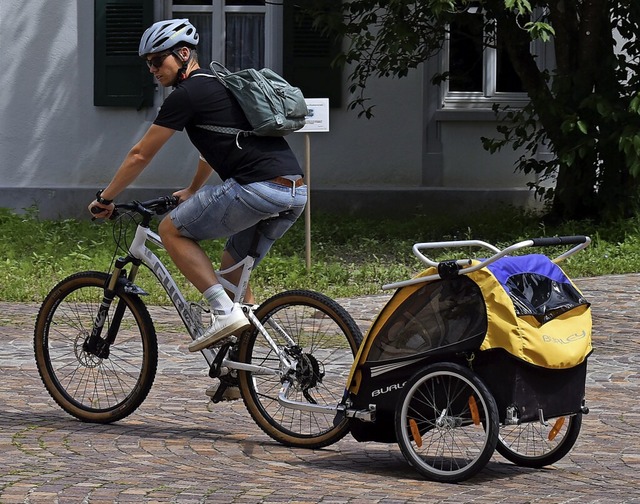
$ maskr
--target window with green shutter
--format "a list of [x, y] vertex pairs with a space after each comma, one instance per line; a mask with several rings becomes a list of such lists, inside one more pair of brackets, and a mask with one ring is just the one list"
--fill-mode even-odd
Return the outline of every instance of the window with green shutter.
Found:
[[144, 62], [138, 55], [139, 40], [145, 29], [153, 23], [153, 0], [95, 0], [94, 75], [94, 106], [117, 106], [141, 108], [152, 106], [154, 85], [152, 77]]
[[[312, 27], [313, 19], [309, 16], [302, 13], [301, 8], [293, 2], [284, 2], [283, 65], [283, 76], [291, 83], [301, 89], [305, 97], [312, 98], [329, 98], [330, 107], [335, 108], [342, 106], [342, 69], [330, 65], [340, 49], [340, 42]], [[331, 8], [337, 0], [327, 0], [327, 8]]]

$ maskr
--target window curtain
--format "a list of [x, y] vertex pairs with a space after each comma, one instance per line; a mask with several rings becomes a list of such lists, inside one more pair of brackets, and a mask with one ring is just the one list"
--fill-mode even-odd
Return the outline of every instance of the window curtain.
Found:
[[255, 68], [259, 69], [264, 67], [265, 37], [265, 22], [263, 14], [252, 14], [228, 13], [226, 16], [226, 45], [225, 49], [226, 67], [232, 71], [236, 71], [246, 68]]

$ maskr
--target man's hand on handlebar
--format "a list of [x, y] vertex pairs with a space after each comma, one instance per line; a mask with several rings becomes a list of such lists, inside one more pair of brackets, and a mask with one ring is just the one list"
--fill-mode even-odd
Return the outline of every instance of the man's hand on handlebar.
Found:
[[90, 203], [88, 207], [93, 219], [99, 218], [103, 219], [107, 219], [111, 217], [115, 208], [115, 203], [110, 203], [109, 205], [105, 205], [101, 204], [95, 200]]
[[184, 188], [173, 193], [172, 195], [177, 198], [178, 198], [178, 203], [181, 203], [185, 201], [195, 194], [195, 191], [194, 191], [189, 188]]

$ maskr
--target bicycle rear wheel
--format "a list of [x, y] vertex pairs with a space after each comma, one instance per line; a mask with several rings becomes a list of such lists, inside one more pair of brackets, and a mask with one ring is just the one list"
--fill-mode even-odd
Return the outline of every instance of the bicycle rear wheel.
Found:
[[108, 423], [122, 419], [132, 413], [146, 398], [153, 382], [157, 367], [157, 340], [152, 321], [144, 304], [137, 296], [120, 292], [116, 294], [107, 317], [102, 334], [103, 339], [113, 321], [113, 314], [118, 303], [124, 303], [124, 313], [120, 321], [116, 341], [110, 346], [108, 357], [99, 357], [85, 350], [83, 344], [91, 332], [103, 296], [105, 283], [110, 276], [101, 272], [86, 271], [72, 275], [55, 286], [45, 299], [37, 317], [34, 336], [34, 351], [38, 371], [49, 394], [63, 410], [81, 420], [89, 422]]
[[573, 447], [578, 437], [582, 422], [582, 412], [574, 415], [549, 419], [546, 425], [538, 421], [516, 425], [506, 425], [501, 427], [496, 449], [503, 456], [514, 464], [525, 467], [538, 468], [553, 464], [563, 458]]
[[[341, 402], [349, 373], [362, 338], [360, 330], [349, 314], [335, 301], [319, 293], [305, 290], [282, 292], [272, 297], [260, 306], [256, 312], [256, 316], [280, 349], [298, 361], [296, 369], [285, 378], [290, 384], [287, 399], [304, 403], [335, 406]], [[347, 419], [336, 412], [313, 412], [282, 406], [278, 401], [278, 395], [283, 383], [280, 359], [255, 327], [249, 332], [244, 334], [240, 342], [239, 358], [241, 362], [257, 365], [270, 369], [272, 373], [239, 372], [239, 384], [245, 404], [252, 417], [265, 433], [283, 445], [310, 448], [319, 448], [333, 443], [345, 436], [349, 429]]]

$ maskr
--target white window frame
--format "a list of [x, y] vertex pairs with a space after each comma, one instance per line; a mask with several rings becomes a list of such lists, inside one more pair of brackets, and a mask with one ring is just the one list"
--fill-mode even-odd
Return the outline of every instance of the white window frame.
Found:
[[[530, 100], [525, 92], [501, 92], [496, 90], [497, 84], [497, 68], [498, 52], [496, 48], [485, 47], [483, 51], [483, 90], [475, 92], [450, 91], [448, 79], [441, 85], [441, 93], [440, 108], [446, 110], [491, 109], [495, 103], [514, 108], [523, 108]], [[447, 73], [449, 69], [450, 43], [450, 34], [447, 34], [442, 54], [442, 71]], [[540, 65], [540, 58], [545, 54], [537, 41], [531, 43], [530, 50], [538, 56]], [[473, 13], [477, 12], [477, 7], [471, 7], [468, 12]]]
[[173, 5], [173, 0], [164, 0], [164, 10], [167, 18], [188, 17], [188, 13], [211, 13], [212, 23], [212, 33], [219, 36], [212, 41], [212, 55], [199, 54], [200, 62], [207, 62], [211, 60], [218, 61], [225, 64], [225, 14], [234, 12], [247, 13], [263, 13], [265, 17], [265, 51], [264, 58], [265, 66], [281, 74], [283, 65], [282, 54], [282, 41], [283, 25], [282, 6], [267, 2], [263, 5], [227, 6], [225, 0], [210, 0], [207, 5]]

